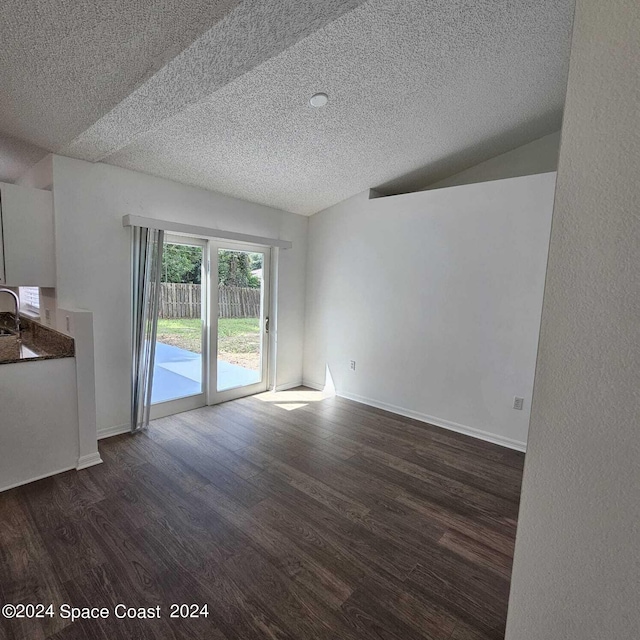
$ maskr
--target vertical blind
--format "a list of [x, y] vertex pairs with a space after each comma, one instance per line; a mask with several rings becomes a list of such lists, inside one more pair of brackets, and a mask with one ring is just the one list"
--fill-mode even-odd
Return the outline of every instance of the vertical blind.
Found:
[[159, 294], [164, 236], [164, 231], [142, 227], [133, 227], [132, 237], [132, 369], [131, 390], [132, 394], [131, 411], [131, 432], [134, 433], [148, 427], [150, 412], [159, 301]]

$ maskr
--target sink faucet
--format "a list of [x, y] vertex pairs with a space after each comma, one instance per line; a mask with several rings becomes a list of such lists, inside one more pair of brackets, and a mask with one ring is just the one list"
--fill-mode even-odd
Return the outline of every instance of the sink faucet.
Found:
[[19, 313], [19, 308], [20, 304], [18, 295], [13, 291], [9, 289], [5, 288], [0, 288], [0, 293], [7, 293], [11, 295], [14, 299], [15, 305], [15, 330], [19, 338], [20, 336], [21, 326], [20, 322]]

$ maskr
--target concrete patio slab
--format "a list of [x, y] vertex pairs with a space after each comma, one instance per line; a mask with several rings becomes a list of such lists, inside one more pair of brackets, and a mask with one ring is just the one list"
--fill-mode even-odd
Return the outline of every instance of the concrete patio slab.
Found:
[[[152, 394], [152, 404], [169, 401], [202, 393], [202, 355], [177, 347], [157, 341]], [[260, 372], [218, 360], [217, 364], [218, 382], [218, 390], [224, 390], [254, 384], [260, 381]]]

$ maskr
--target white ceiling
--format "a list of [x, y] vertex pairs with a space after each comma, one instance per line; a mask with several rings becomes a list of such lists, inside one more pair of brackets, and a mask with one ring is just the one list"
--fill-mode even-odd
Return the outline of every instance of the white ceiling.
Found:
[[[35, 3], [10, 0], [0, 23], [0, 133], [70, 156], [101, 161], [188, 183], [299, 213], [310, 214], [370, 187], [389, 193], [420, 187], [560, 128], [564, 100], [573, 0], [261, 0], [255, 1], [153, 0], [142, 3], [129, 0], [51, 0]], [[319, 111], [308, 106], [309, 97], [318, 90], [330, 94], [330, 103]]]
[[93, 124], [192, 42], [234, 5], [238, 4], [237, 0], [137, 0], [39, 0], [35, 2], [22, 0], [3, 0], [0, 24], [0, 125], [2, 132], [50, 149], [58, 149]]

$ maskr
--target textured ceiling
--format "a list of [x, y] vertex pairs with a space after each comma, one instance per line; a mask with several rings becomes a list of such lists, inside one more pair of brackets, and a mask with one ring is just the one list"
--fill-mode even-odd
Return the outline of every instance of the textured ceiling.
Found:
[[231, 12], [103, 118], [63, 149], [61, 153], [93, 161], [101, 160], [124, 146], [141, 134], [153, 129], [165, 120], [209, 96], [229, 82], [281, 52], [363, 1], [357, 0], [249, 0], [240, 4]]
[[0, 132], [20, 138], [50, 150], [58, 150], [110, 110], [220, 18], [238, 0], [3, 0], [0, 25]]
[[[76, 45], [63, 45], [48, 37], [36, 56], [31, 50], [17, 53], [16, 17], [25, 3], [11, 3], [9, 26], [0, 23], [0, 65], [0, 79], [10, 87], [0, 99], [0, 130], [66, 155], [107, 162], [308, 215], [372, 186], [386, 194], [420, 187], [560, 128], [564, 100], [573, 0], [265, 0], [236, 2], [148, 2], [124, 24], [117, 7], [139, 3], [109, 0], [98, 39], [88, 27], [81, 38], [68, 29], [75, 19], [91, 24], [88, 9], [74, 17], [74, 9], [90, 3], [48, 0], [49, 17], [63, 23]], [[330, 94], [330, 104], [316, 111], [308, 105], [309, 96], [319, 90]], [[30, 58], [28, 68], [41, 71], [33, 87], [19, 67], [20, 55]], [[144, 13], [157, 3], [181, 23], [176, 26], [171, 19]], [[44, 57], [60, 50], [64, 55], [48, 68]], [[36, 24], [29, 26], [30, 37], [37, 40]], [[3, 33], [15, 38], [8, 48]]]

